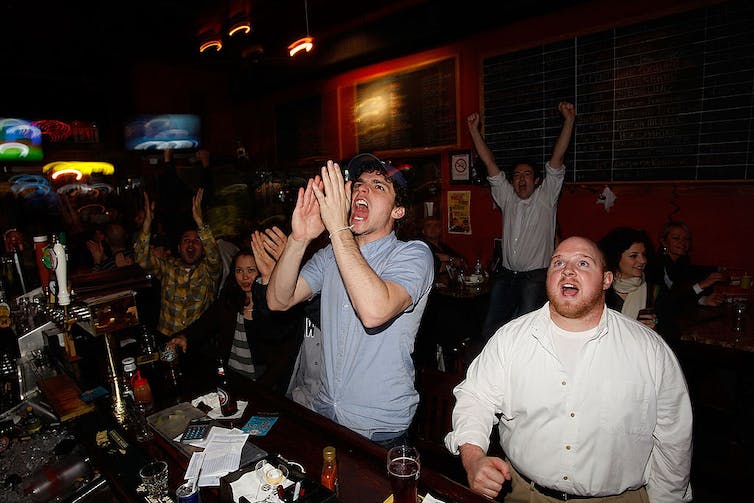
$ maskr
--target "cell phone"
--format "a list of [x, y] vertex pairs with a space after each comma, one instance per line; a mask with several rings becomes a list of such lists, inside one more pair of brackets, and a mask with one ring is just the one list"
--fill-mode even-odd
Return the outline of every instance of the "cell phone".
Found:
[[180, 440], [182, 443], [186, 443], [204, 440], [208, 435], [211, 428], [210, 422], [200, 422], [196, 423], [189, 423], [183, 433]]

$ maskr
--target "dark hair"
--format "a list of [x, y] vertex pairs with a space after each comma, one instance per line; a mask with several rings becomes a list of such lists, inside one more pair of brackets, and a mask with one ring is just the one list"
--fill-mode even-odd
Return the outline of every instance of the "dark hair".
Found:
[[517, 160], [511, 164], [510, 168], [506, 174], [508, 181], [511, 182], [513, 178], [513, 174], [517, 166], [522, 165], [526, 165], [531, 167], [533, 171], [534, 179], [540, 178], [541, 179], [543, 175], [543, 170], [538, 164], [534, 163], [532, 159], [526, 158], [521, 159]]
[[689, 236], [691, 239], [691, 231], [689, 227], [684, 223], [680, 221], [668, 221], [664, 227], [662, 232], [660, 236], [661, 236], [661, 241], [664, 241], [669, 235], [672, 230], [678, 228], [684, 230]]
[[233, 257], [231, 261], [231, 267], [230, 272], [221, 293], [221, 297], [226, 305], [234, 309], [239, 311], [244, 307], [246, 300], [246, 294], [240, 287], [235, 279], [235, 268], [238, 259], [243, 256], [249, 256], [255, 258], [252, 251], [249, 247], [244, 247], [237, 252]]
[[349, 177], [355, 182], [362, 173], [376, 173], [382, 176], [392, 184], [395, 192], [395, 207], [404, 207], [406, 210], [403, 217], [396, 219], [395, 224], [396, 229], [403, 222], [408, 212], [410, 199], [407, 186], [403, 183], [397, 183], [393, 178], [392, 173], [398, 171], [389, 163], [384, 163], [376, 158], [372, 159], [365, 159], [360, 162], [356, 173], [349, 173]]
[[619, 227], [611, 230], [598, 242], [598, 246], [605, 256], [606, 264], [609, 271], [617, 272], [619, 263], [623, 252], [630, 248], [635, 243], [640, 243], [644, 244], [648, 262], [650, 264], [653, 249], [650, 238], [645, 231], [627, 227]]

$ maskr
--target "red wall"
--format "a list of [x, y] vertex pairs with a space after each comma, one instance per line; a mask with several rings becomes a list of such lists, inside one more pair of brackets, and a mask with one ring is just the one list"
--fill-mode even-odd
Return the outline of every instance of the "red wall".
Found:
[[[317, 93], [322, 95], [325, 120], [325, 147], [334, 159], [348, 159], [356, 153], [356, 136], [352, 116], [355, 83], [384, 74], [452, 56], [458, 60], [458, 145], [435, 149], [420, 149], [377, 153], [386, 157], [438, 155], [442, 161], [442, 202], [447, 190], [471, 190], [471, 235], [446, 234], [445, 240], [464, 255], [470, 264], [478, 255], [486, 264], [492, 256], [493, 240], [501, 234], [501, 213], [494, 206], [487, 186], [451, 185], [449, 179], [448, 154], [453, 150], [473, 148], [463, 119], [470, 113], [479, 110], [481, 101], [481, 62], [487, 56], [520, 49], [695, 8], [715, 1], [637, 0], [621, 3], [598, 1], [538, 18], [517, 22], [454, 44], [352, 71], [321, 82], [306, 82], [280, 94], [242, 103], [222, 102], [224, 84], [217, 82], [207, 83], [208, 75], [183, 75], [180, 84], [192, 82], [215, 91], [212, 96], [200, 100], [192, 93], [175, 93], [175, 89], [155, 90], [155, 82], [164, 82], [152, 74], [143, 92], [164, 107], [177, 97], [188, 105], [201, 104], [207, 116], [205, 136], [211, 149], [231, 150], [233, 145], [222, 143], [232, 138], [242, 139], [252, 157], [275, 167], [274, 104]], [[561, 235], [565, 237], [578, 234], [597, 239], [613, 226], [628, 225], [645, 229], [656, 241], [662, 227], [669, 218], [684, 220], [690, 226], [695, 236], [692, 255], [696, 262], [746, 268], [754, 272], [754, 260], [748, 252], [754, 235], [754, 182], [704, 183], [698, 182], [654, 183], [613, 183], [612, 188], [617, 196], [614, 208], [608, 212], [595, 202], [604, 184], [574, 185], [566, 184], [560, 201], [559, 220]], [[446, 210], [443, 203], [442, 213], [447, 221]], [[312, 166], [311, 174], [316, 173], [317, 166]]]

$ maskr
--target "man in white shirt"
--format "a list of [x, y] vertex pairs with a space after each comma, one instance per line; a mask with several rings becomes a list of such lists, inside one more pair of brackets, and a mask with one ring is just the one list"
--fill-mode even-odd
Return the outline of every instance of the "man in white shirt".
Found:
[[483, 339], [487, 340], [502, 325], [512, 319], [541, 307], [546, 302], [545, 283], [546, 268], [555, 245], [557, 206], [565, 173], [564, 159], [574, 128], [576, 113], [574, 105], [566, 102], [560, 102], [557, 109], [563, 118], [563, 126], [554, 146], [550, 159], [545, 165], [546, 177], [531, 162], [522, 161], [515, 164], [508, 180], [496, 162], [479, 129], [480, 119], [478, 112], [469, 115], [467, 119], [470, 134], [476, 149], [487, 170], [492, 197], [503, 213], [502, 252], [502, 262], [494, 274], [487, 315], [482, 330]]
[[[471, 489], [487, 497], [496, 497], [507, 480], [513, 481], [505, 503], [565, 501], [577, 498], [611, 497], [610, 503], [682, 502], [691, 500], [690, 473], [692, 450], [692, 412], [685, 379], [675, 355], [657, 333], [605, 306], [605, 290], [611, 286], [612, 275], [595, 243], [584, 238], [574, 237], [564, 240], [553, 253], [547, 273], [548, 303], [538, 310], [513, 320], [497, 331], [468, 369], [466, 379], [454, 389], [456, 400], [451, 431], [444, 440], [448, 449], [461, 457]], [[487, 454], [492, 425], [497, 422], [505, 460]]]

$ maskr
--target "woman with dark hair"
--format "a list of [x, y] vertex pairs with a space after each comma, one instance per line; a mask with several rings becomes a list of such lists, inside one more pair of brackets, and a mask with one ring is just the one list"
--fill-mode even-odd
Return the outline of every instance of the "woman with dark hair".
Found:
[[282, 252], [287, 238], [276, 226], [263, 232], [254, 232], [252, 236], [252, 248], [243, 248], [233, 257], [231, 270], [235, 281], [228, 281], [213, 306], [192, 325], [172, 339], [170, 343], [182, 348], [193, 370], [198, 364], [205, 372], [215, 372], [217, 357], [221, 357], [226, 364], [225, 368], [242, 377], [265, 383], [276, 391], [285, 392], [290, 377], [303, 330], [303, 316], [298, 311], [288, 312], [270, 312], [266, 303], [266, 285], [276, 260]]
[[612, 230], [605, 235], [599, 243], [599, 247], [604, 253], [608, 269], [612, 271], [614, 276], [612, 284], [606, 293], [606, 303], [608, 307], [612, 308], [633, 319], [637, 319], [654, 330], [657, 324], [657, 317], [654, 311], [654, 306], [660, 287], [648, 279], [648, 268], [652, 247], [648, 235], [644, 231], [626, 227], [620, 227]]

